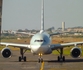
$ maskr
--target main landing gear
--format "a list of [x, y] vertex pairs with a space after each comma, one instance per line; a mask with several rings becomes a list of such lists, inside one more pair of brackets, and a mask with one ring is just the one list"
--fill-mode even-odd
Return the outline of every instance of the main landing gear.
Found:
[[63, 48], [61, 48], [60, 51], [61, 52], [57, 51], [60, 53], [60, 56], [58, 56], [58, 61], [65, 61], [65, 56], [63, 56]]
[[21, 56], [19, 56], [19, 61], [20, 63], [23, 59], [24, 62], [26, 62], [26, 56], [24, 56], [24, 54], [26, 51], [26, 49], [23, 53], [23, 49], [20, 48], [20, 52]]
[[41, 63], [43, 62], [42, 53], [39, 53], [39, 57], [38, 62]]

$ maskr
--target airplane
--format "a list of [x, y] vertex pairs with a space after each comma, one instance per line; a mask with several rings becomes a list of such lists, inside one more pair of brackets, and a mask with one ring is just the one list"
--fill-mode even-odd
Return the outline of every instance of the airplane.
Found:
[[65, 56], [63, 56], [63, 50], [65, 47], [74, 46], [71, 50], [70, 52], [72, 57], [77, 58], [78, 56], [79, 58], [82, 52], [81, 48], [80, 48], [77, 46], [83, 44], [83, 42], [74, 42], [68, 43], [56, 44], [52, 44], [51, 41], [51, 36], [55, 35], [58, 33], [52, 34], [47, 34], [49, 33], [45, 32], [44, 27], [44, 0], [42, 0], [41, 16], [41, 17], [41, 28], [39, 32], [37, 34], [33, 35], [30, 41], [30, 44], [24, 44], [10, 43], [2, 42], [0, 43], [1, 45], [5, 45], [6, 47], [1, 50], [1, 53], [4, 58], [9, 58], [10, 57], [12, 53], [9, 47], [7, 46], [10, 46], [20, 48], [20, 55], [22, 56], [19, 56], [19, 61], [20, 63], [23, 59], [24, 62], [26, 62], [26, 56], [24, 56], [24, 54], [27, 50], [31, 50], [31, 53], [35, 55], [38, 55], [39, 56], [38, 61], [40, 63], [44, 62], [43, 61], [42, 55], [52, 54], [51, 53], [53, 52], [51, 51], [57, 50], [58, 51], [60, 55], [57, 57], [58, 61], [65, 61]]

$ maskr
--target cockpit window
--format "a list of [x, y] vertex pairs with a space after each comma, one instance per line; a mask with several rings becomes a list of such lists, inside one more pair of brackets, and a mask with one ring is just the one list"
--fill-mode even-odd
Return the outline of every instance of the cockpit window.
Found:
[[35, 42], [43, 42], [45, 40], [35, 40]]

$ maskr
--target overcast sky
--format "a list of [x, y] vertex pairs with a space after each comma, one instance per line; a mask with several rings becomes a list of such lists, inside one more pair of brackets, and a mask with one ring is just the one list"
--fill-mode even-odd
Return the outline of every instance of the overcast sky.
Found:
[[[25, 29], [40, 29], [41, 11], [41, 0], [3, 0], [3, 4], [2, 17], [2, 30], [8, 30], [12, 29], [10, 30]], [[50, 28], [48, 27], [53, 27], [54, 25], [55, 29], [56, 29], [60, 27], [61, 27], [62, 20], [63, 21], [64, 21], [66, 25], [66, 29], [68, 27], [83, 26], [83, 0], [44, 0], [44, 9], [45, 7], [44, 13], [45, 11], [44, 15], [45, 13], [44, 17], [46, 18], [44, 18], [45, 22], [44, 20], [45, 24], [45, 29]]]

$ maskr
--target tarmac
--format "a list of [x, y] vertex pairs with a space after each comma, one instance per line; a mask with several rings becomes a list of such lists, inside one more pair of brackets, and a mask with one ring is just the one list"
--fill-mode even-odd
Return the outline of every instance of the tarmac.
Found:
[[83, 70], [83, 57], [79, 58], [76, 59], [66, 55], [66, 61], [64, 62], [59, 62], [57, 61], [57, 57], [58, 55], [51, 54], [49, 55], [43, 55], [44, 62], [42, 63], [38, 63], [38, 55], [35, 55], [35, 56], [31, 53], [30, 52], [26, 52], [25, 55], [27, 58], [27, 62], [23, 62], [22, 60], [22, 62], [18, 62], [18, 58], [20, 54], [19, 55], [19, 50], [17, 51], [12, 51], [12, 55], [11, 58], [3, 58], [1, 54], [0, 55], [0, 70]]

